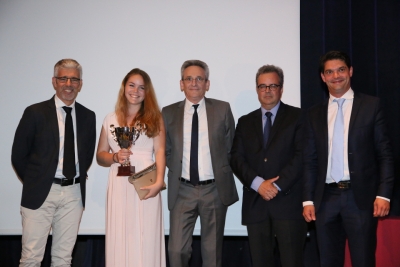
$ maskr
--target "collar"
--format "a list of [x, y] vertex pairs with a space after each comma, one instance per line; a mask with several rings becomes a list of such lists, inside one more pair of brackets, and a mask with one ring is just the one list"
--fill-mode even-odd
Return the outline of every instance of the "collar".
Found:
[[261, 106], [261, 111], [262, 117], [264, 116], [267, 111], [268, 113], [268, 111], [272, 113], [273, 117], [276, 117], [276, 115], [280, 106], [281, 102], [282, 101], [279, 101], [276, 106], [274, 106], [271, 110], [267, 110]]
[[[59, 99], [57, 95], [54, 95], [55, 104], [56, 108], [62, 108], [63, 106], [67, 106], [66, 105], [63, 101]], [[75, 99], [72, 104], [69, 106], [67, 107], [71, 107], [73, 110], [75, 106]]]
[[[351, 88], [340, 98], [343, 98], [347, 100], [355, 99], [354, 98], [354, 92]], [[339, 99], [335, 97], [330, 94], [329, 95], [329, 104], [331, 104], [335, 99]]]
[[[185, 103], [185, 111], [189, 111], [192, 107], [194, 105], [196, 105], [190, 101], [186, 98]], [[205, 105], [205, 99], [204, 97], [196, 104], [199, 104], [199, 107], [196, 109], [199, 110]]]

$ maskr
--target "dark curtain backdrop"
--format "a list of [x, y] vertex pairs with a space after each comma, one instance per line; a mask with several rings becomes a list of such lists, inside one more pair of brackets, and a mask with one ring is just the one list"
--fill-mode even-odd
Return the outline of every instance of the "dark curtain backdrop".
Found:
[[[301, 108], [308, 108], [327, 97], [327, 90], [320, 78], [318, 70], [318, 61], [320, 56], [331, 50], [341, 50], [347, 52], [352, 60], [354, 71], [352, 81], [352, 88], [356, 91], [380, 97], [385, 106], [395, 161], [396, 180], [394, 193], [391, 203], [391, 216], [400, 216], [400, 186], [399, 179], [400, 173], [399, 132], [400, 96], [400, 0], [361, 0], [357, 1], [343, 0], [304, 0], [300, 3], [301, 59]], [[83, 266], [104, 267], [104, 236], [79, 236], [73, 255], [73, 267], [79, 267]], [[223, 265], [227, 267], [246, 267], [251, 265], [248, 243], [246, 237], [226, 237], [224, 242], [223, 259]], [[18, 266], [21, 249], [21, 236], [0, 236], [0, 266], [9, 267]], [[310, 225], [310, 233], [305, 249], [305, 267], [319, 267], [313, 225]], [[201, 266], [200, 241], [198, 237], [194, 239], [191, 267]], [[50, 236], [42, 266], [50, 266], [50, 250], [51, 238]], [[275, 62], [264, 62], [269, 65]], [[279, 266], [278, 259], [275, 266]]]
[[338, 0], [308, 0], [301, 2], [301, 102], [302, 108], [308, 108], [328, 97], [328, 91], [321, 79], [318, 70], [319, 57], [330, 50], [339, 50], [347, 52], [352, 59], [353, 73], [351, 84], [353, 90], [367, 94], [380, 97], [385, 107], [386, 117], [392, 144], [395, 164], [395, 185], [394, 194], [391, 200], [391, 210], [390, 215], [395, 216], [400, 215], [400, 133], [400, 15], [400, 0], [366, 0], [360, 1]]

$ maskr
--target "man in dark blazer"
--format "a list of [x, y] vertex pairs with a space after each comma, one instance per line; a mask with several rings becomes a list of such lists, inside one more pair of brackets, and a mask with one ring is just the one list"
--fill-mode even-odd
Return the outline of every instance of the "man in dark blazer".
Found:
[[229, 165], [230, 150], [234, 133], [234, 121], [229, 103], [213, 99], [205, 98], [205, 93], [210, 89], [209, 70], [207, 64], [199, 60], [188, 60], [183, 63], [181, 70], [181, 79], [180, 84], [181, 90], [185, 93], [186, 99], [163, 108], [162, 112], [166, 130], [166, 153], [168, 172], [168, 206], [170, 210], [170, 229], [168, 247], [170, 265], [176, 267], [188, 266], [191, 255], [192, 236], [197, 218], [200, 217], [201, 225], [201, 249], [203, 265], [208, 267], [221, 266], [222, 245], [224, 232], [225, 219], [228, 206], [237, 201], [238, 197], [232, 171]]
[[384, 118], [382, 106], [378, 98], [355, 92], [350, 88], [350, 82], [353, 72], [349, 56], [343, 52], [331, 51], [321, 57], [320, 66], [321, 79], [327, 84], [330, 95], [328, 99], [309, 109], [307, 115], [306, 144], [304, 152], [304, 175], [303, 216], [307, 222], [315, 221], [321, 262], [321, 266], [343, 266], [344, 262], [345, 241], [348, 237], [352, 266], [375, 266], [375, 254], [377, 217], [386, 216], [389, 211], [394, 179], [392, 154]]
[[284, 104], [281, 100], [284, 78], [282, 69], [272, 65], [265, 65], [260, 68], [256, 75], [256, 89], [261, 107], [239, 119], [236, 130], [231, 153], [231, 166], [235, 174], [243, 184], [242, 223], [247, 226], [252, 261], [254, 267], [275, 266], [274, 257], [275, 235], [278, 244], [282, 266], [303, 266], [303, 249], [306, 237], [306, 224], [303, 220], [302, 215], [301, 197], [302, 189], [301, 177], [302, 171], [302, 153], [304, 116], [300, 109]]
[[76, 239], [85, 202], [85, 185], [88, 169], [92, 162], [96, 137], [96, 122], [94, 113], [78, 103], [75, 100], [82, 87], [82, 66], [73, 59], [63, 59], [56, 63], [52, 83], [57, 94], [49, 100], [35, 104], [26, 108], [16, 131], [12, 148], [12, 163], [23, 185], [21, 208], [23, 230], [22, 235], [22, 249], [20, 266], [40, 266], [44, 253], [48, 234], [52, 229], [52, 266], [70, 266], [72, 252]]

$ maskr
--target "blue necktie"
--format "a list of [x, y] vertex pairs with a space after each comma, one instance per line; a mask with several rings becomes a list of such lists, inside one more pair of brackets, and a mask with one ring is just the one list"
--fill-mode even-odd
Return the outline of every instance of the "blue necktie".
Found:
[[269, 134], [272, 126], [272, 122], [271, 118], [272, 114], [271, 112], [266, 112], [265, 115], [267, 118], [266, 122], [264, 126], [263, 141], [263, 146], [265, 149], [268, 141]]
[[64, 106], [63, 109], [65, 110], [66, 114], [65, 124], [64, 143], [63, 169], [63, 175], [68, 179], [72, 179], [75, 177], [76, 173], [75, 157], [74, 146], [74, 139], [73, 122], [71, 114], [73, 108]]
[[199, 182], [198, 161], [198, 134], [199, 126], [197, 109], [199, 105], [198, 103], [197, 105], [193, 105], [194, 109], [194, 113], [192, 119], [191, 143], [190, 154], [190, 181], [195, 187]]
[[342, 106], [345, 100], [346, 99], [340, 98], [333, 101], [338, 103], [338, 109], [334, 125], [334, 128], [332, 140], [331, 166], [331, 177], [337, 182], [341, 181], [343, 177], [344, 171], [344, 121], [342, 109]]

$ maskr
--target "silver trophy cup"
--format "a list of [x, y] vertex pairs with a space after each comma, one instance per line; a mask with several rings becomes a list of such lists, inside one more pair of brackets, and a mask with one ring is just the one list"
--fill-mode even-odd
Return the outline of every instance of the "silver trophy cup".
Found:
[[[122, 149], [130, 149], [131, 146], [134, 145], [136, 140], [138, 139], [140, 135], [140, 131], [138, 130], [134, 127], [116, 127], [114, 128], [115, 132], [115, 136], [118, 144]], [[118, 172], [117, 176], [129, 176], [135, 173], [135, 167], [130, 165], [130, 160], [126, 159], [124, 163], [120, 164], [122, 165], [118, 167]]]

